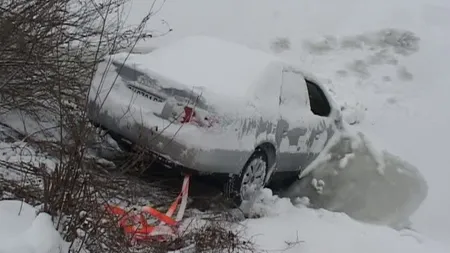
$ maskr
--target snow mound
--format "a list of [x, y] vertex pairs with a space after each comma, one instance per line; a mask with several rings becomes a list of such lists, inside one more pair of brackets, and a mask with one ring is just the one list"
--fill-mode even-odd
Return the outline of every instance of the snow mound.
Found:
[[421, 252], [448, 252], [443, 246], [412, 231], [408, 230], [397, 231], [388, 227], [368, 224], [356, 221], [344, 214], [332, 212], [322, 209], [317, 210], [308, 208], [302, 203], [293, 205], [288, 199], [274, 196], [269, 189], [263, 189], [254, 204], [251, 211], [263, 217], [256, 219], [250, 219], [243, 222], [247, 228], [247, 235], [251, 236], [261, 251], [265, 250], [269, 252], [276, 251], [294, 253], [300, 252], [305, 253], [312, 252], [316, 253], [327, 252], [363, 252], [367, 253], [376, 252], [406, 252], [410, 253]]
[[18, 201], [0, 201], [0, 253], [57, 253], [68, 252], [68, 243], [64, 242], [59, 234], [55, 229], [49, 215], [45, 213], [41, 213], [37, 214], [37, 210], [33, 207], [25, 203]]

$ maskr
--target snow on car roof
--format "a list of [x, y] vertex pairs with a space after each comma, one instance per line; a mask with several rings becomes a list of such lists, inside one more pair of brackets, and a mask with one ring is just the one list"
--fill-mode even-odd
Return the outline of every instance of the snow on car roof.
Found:
[[191, 36], [157, 49], [149, 54], [133, 54], [127, 59], [127, 64], [136, 64], [139, 69], [146, 70], [160, 74], [177, 82], [192, 87], [203, 87], [210, 91], [222, 95], [228, 95], [236, 97], [245, 96], [250, 87], [258, 81], [270, 63], [278, 60], [275, 56], [232, 42], [226, 41], [216, 38], [204, 36]]

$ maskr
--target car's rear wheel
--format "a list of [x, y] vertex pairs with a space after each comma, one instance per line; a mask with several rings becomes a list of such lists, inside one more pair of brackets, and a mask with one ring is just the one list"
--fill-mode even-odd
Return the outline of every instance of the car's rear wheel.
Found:
[[250, 200], [255, 193], [264, 187], [268, 170], [268, 160], [267, 156], [264, 151], [257, 149], [248, 160], [244, 166], [242, 170], [240, 175], [234, 175], [229, 179], [225, 185], [225, 192], [227, 196], [233, 200], [236, 205], [240, 205], [244, 200]]

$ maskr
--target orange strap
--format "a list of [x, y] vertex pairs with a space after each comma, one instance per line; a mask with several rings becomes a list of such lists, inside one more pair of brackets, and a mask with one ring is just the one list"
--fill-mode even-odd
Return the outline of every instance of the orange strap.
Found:
[[[184, 179], [182, 188], [179, 194], [165, 214], [149, 206], [142, 207], [139, 213], [125, 211], [122, 207], [106, 205], [105, 208], [107, 212], [120, 217], [118, 223], [119, 226], [124, 229], [124, 232], [129, 235], [135, 240], [148, 240], [160, 231], [159, 233], [173, 235], [177, 232], [177, 227], [183, 216], [186, 207], [189, 188], [190, 176], [186, 175]], [[160, 224], [156, 226], [149, 225], [144, 215], [145, 213], [150, 215], [160, 221]], [[176, 219], [172, 218], [179, 204], [180, 206]], [[164, 225], [170, 226], [166, 232], [162, 229]]]

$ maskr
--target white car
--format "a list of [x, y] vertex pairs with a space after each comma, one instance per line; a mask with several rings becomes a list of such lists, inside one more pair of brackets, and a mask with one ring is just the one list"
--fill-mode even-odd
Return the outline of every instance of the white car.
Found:
[[248, 198], [254, 190], [264, 186], [272, 179], [296, 179], [298, 174], [317, 158], [334, 134], [342, 125], [341, 112], [322, 85], [311, 75], [304, 72], [297, 66], [269, 54], [237, 44], [206, 36], [196, 36], [185, 38], [146, 54], [134, 54], [122, 53], [114, 55], [100, 63], [90, 90], [89, 116], [92, 121], [108, 130], [117, 138], [148, 147], [156, 156], [189, 171], [225, 176], [225, 193], [239, 202]]

